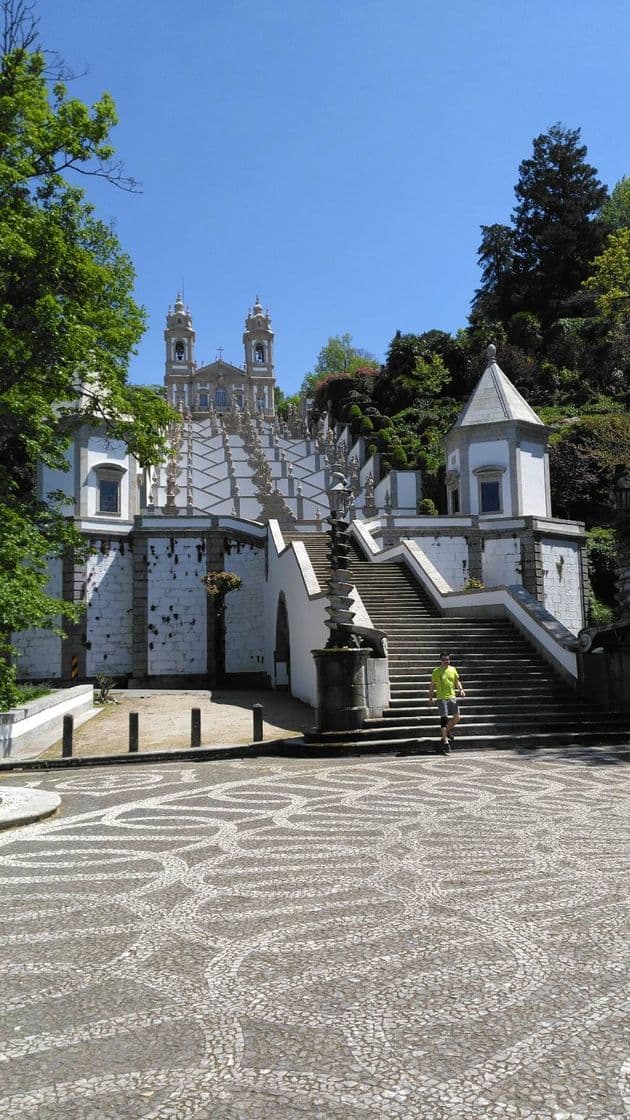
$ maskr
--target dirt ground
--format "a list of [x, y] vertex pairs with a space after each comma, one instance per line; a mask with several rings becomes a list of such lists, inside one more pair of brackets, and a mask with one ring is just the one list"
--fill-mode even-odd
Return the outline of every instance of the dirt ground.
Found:
[[[105, 705], [98, 714], [75, 728], [73, 754], [78, 755], [106, 755], [128, 751], [129, 712], [137, 712], [139, 719], [139, 751], [172, 749], [190, 746], [191, 708], [201, 709], [201, 746], [245, 745], [253, 741], [253, 704], [263, 704], [263, 735], [265, 740], [299, 736], [315, 724], [315, 714], [313, 709], [281, 692], [253, 690], [175, 691], [177, 690], [142, 690], [120, 690], [112, 693], [115, 702]], [[40, 757], [55, 758], [60, 756], [62, 744], [58, 742], [46, 750]]]

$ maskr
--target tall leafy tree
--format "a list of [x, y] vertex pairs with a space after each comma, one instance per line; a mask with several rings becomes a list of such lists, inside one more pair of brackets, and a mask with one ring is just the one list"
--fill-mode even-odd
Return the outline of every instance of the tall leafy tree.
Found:
[[604, 222], [598, 215], [608, 196], [607, 188], [598, 180], [596, 169], [586, 161], [587, 149], [580, 141], [580, 129], [570, 130], [557, 124], [533, 140], [533, 155], [520, 164], [518, 181], [515, 187], [517, 203], [513, 213], [514, 237], [514, 268], [518, 299], [522, 309], [539, 313], [547, 321], [557, 318], [564, 302], [576, 292], [589, 274], [591, 261], [601, 250], [608, 230]]
[[77, 181], [81, 176], [94, 175], [126, 188], [134, 188], [115, 160], [109, 137], [117, 118], [114, 105], [107, 93], [90, 108], [69, 95], [58, 69], [51, 75], [49, 58], [37, 45], [37, 30], [32, 8], [21, 0], [4, 0], [0, 7], [0, 41], [5, 48], [0, 61], [0, 465], [0, 701], [3, 678], [10, 693], [10, 676], [6, 667], [10, 629], [49, 623], [64, 607], [46, 594], [46, 556], [58, 553], [72, 541], [72, 530], [51, 501], [43, 505], [36, 502], [33, 486], [37, 464], [65, 467], [65, 451], [77, 427], [85, 423], [102, 425], [114, 438], [123, 438], [142, 463], [156, 460], [163, 450], [164, 429], [172, 413], [167, 403], [151, 391], [127, 384], [128, 360], [144, 330], [144, 311], [133, 301], [134, 268], [111, 229], [96, 217]]

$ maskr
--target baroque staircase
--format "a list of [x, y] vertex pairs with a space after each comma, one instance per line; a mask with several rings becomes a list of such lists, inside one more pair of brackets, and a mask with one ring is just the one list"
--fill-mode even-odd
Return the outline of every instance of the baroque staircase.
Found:
[[[442, 650], [449, 652], [467, 693], [459, 706], [463, 717], [455, 732], [455, 749], [508, 748], [614, 745], [629, 742], [628, 716], [609, 714], [583, 701], [534, 650], [509, 621], [503, 619], [442, 616], [403, 563], [389, 562], [377, 564], [364, 560], [354, 546], [350, 556], [352, 577], [374, 627], [387, 634], [391, 691], [390, 705], [380, 718], [367, 719], [360, 731], [308, 733], [306, 742], [338, 750], [344, 746], [364, 752], [398, 749], [402, 752], [422, 752], [439, 748], [440, 732], [436, 706], [428, 703], [429, 678]], [[325, 588], [329, 570], [326, 534], [293, 534], [285, 534], [286, 539], [303, 540], [321, 586]]]

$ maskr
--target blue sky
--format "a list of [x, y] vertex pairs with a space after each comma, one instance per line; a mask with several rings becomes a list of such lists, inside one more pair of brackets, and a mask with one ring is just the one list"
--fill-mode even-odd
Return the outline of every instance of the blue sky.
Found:
[[349, 331], [357, 344], [382, 359], [394, 332], [464, 327], [479, 273], [476, 262], [480, 224], [509, 220], [519, 162], [530, 154], [532, 139], [555, 122], [581, 128], [590, 158], [609, 187], [630, 171], [628, 152], [630, 5], [624, 0], [343, 0], [94, 0], [40, 0], [41, 42], [59, 51], [78, 76], [72, 94], [91, 102], [107, 89], [117, 102], [120, 120], [113, 139], [129, 173], [142, 182], [142, 195], [129, 195], [91, 181], [88, 190], [101, 216], [112, 221], [137, 270], [137, 298], [149, 311], [149, 327], [131, 367], [132, 381], [162, 382], [164, 316], [183, 282], [197, 333], [197, 360], [212, 360], [221, 345], [226, 359], [241, 363], [243, 319], [257, 292], [271, 311], [276, 337], [276, 377], [285, 392], [295, 392], [329, 335]]

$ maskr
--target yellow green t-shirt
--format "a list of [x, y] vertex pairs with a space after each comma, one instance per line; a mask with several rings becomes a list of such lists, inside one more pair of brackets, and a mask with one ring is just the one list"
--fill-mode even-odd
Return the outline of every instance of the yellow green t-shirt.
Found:
[[458, 673], [455, 667], [450, 665], [446, 667], [439, 666], [434, 669], [432, 675], [432, 679], [436, 692], [437, 700], [444, 700], [455, 699], [456, 694], [455, 690], [459, 679]]

